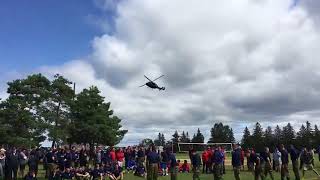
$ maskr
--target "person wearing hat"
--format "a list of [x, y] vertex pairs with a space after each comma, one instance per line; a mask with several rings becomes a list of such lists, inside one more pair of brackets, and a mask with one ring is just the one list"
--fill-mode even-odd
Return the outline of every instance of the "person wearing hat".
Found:
[[3, 178], [4, 178], [4, 174], [5, 175], [4, 173], [5, 163], [5, 158], [6, 158], [5, 154], [6, 150], [3, 148], [1, 148], [0, 151], [0, 177]]

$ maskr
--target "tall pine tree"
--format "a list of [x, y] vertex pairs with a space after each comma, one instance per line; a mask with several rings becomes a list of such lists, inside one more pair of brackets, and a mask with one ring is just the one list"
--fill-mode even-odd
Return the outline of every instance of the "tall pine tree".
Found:
[[249, 148], [253, 147], [252, 146], [252, 140], [250, 132], [248, 128], [249, 127], [245, 127], [243, 134], [243, 136], [241, 142], [241, 146], [246, 149]]

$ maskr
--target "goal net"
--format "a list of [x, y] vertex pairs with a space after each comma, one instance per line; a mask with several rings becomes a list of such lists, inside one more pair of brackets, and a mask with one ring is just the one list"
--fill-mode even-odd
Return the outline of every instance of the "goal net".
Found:
[[219, 146], [225, 150], [227, 152], [231, 152], [232, 150], [232, 143], [178, 143], [178, 152], [189, 152], [190, 149], [193, 149], [197, 151], [204, 151], [206, 148], [211, 147], [215, 147]]

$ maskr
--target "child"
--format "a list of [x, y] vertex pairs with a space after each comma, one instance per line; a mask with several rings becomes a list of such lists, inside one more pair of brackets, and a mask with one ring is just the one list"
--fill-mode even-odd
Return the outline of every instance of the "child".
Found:
[[187, 164], [187, 160], [184, 160], [184, 162], [180, 168], [179, 171], [185, 173], [189, 173], [190, 171], [190, 167], [188, 163]]

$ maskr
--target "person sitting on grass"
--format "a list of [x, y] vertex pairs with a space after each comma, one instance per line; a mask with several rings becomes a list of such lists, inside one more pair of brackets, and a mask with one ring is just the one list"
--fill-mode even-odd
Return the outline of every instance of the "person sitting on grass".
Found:
[[49, 180], [61, 180], [62, 174], [62, 173], [59, 168], [60, 167], [56, 167], [53, 171], [53, 173], [52, 173], [50, 177], [49, 175]]
[[67, 179], [65, 180], [70, 180], [74, 178], [74, 176], [73, 171], [72, 173], [70, 168], [66, 168], [65, 170], [61, 175], [61, 176], [63, 180]]
[[86, 171], [85, 167], [81, 166], [83, 167], [81, 167], [76, 171], [75, 176], [76, 174], [76, 179], [79, 180], [86, 180], [90, 179], [90, 173], [89, 175], [88, 171]]
[[146, 177], [146, 172], [145, 168], [143, 164], [139, 163], [139, 165], [138, 165], [134, 174], [135, 175], [141, 177]]
[[92, 178], [92, 180], [102, 180], [103, 178], [103, 173], [100, 168], [99, 164], [96, 164], [94, 168], [94, 170], [93, 168], [90, 172], [90, 174]]
[[116, 163], [114, 169], [113, 167], [112, 175], [110, 177], [111, 180], [123, 180], [123, 174], [122, 169], [119, 165], [119, 164]]
[[[179, 172], [185, 173], [189, 173], [190, 171], [190, 166], [187, 161], [188, 160], [184, 160], [184, 162], [179, 169]], [[179, 159], [178, 162], [180, 162]]]
[[131, 159], [128, 161], [127, 167], [128, 165], [127, 170], [129, 173], [131, 172], [134, 172], [137, 166], [135, 161]]
[[110, 163], [109, 163], [105, 164], [105, 165], [103, 169], [105, 179], [106, 178], [110, 178], [110, 179], [114, 178], [113, 174], [112, 171], [113, 173], [113, 168]]
[[25, 177], [24, 176], [24, 180], [37, 180], [36, 176], [34, 171], [29, 171]]

